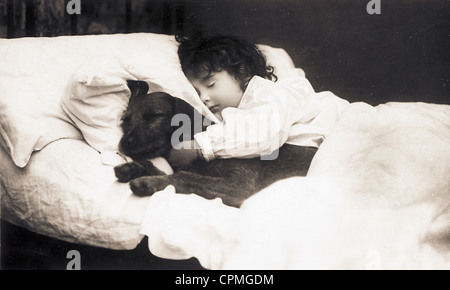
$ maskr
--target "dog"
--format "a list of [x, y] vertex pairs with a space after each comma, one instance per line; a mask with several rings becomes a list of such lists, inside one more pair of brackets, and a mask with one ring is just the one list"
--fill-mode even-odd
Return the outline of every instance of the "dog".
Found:
[[[163, 92], [156, 92], [147, 94], [149, 88], [146, 82], [138, 81], [127, 81], [131, 94], [128, 106], [121, 119], [123, 134], [119, 144], [119, 151], [130, 157], [133, 161], [115, 167], [114, 170], [119, 182], [130, 182], [130, 187], [133, 193], [139, 196], [151, 196], [154, 192], [162, 190], [169, 185], [173, 185], [178, 193], [194, 193], [208, 199], [221, 198], [223, 203], [230, 206], [239, 208], [244, 200], [271, 184], [279, 180], [295, 176], [305, 176], [318, 148], [297, 146], [286, 144], [281, 147], [278, 152], [278, 157], [272, 160], [264, 160], [260, 158], [246, 159], [217, 159], [207, 162], [201, 159], [196, 160], [186, 168], [174, 168], [174, 174], [167, 175], [156, 168], [148, 159], [158, 157], [168, 157], [168, 153], [174, 147], [172, 135], [181, 125], [172, 125], [172, 117], [178, 114], [185, 114], [191, 121], [191, 141], [195, 134], [206, 128], [203, 124], [212, 124], [186, 102]], [[185, 140], [175, 140], [180, 142]]]

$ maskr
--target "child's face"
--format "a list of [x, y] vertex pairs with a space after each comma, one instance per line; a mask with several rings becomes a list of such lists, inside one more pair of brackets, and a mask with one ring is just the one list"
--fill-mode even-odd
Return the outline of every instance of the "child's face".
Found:
[[189, 80], [197, 91], [203, 103], [214, 113], [221, 114], [222, 110], [229, 107], [236, 108], [239, 104], [243, 95], [243, 91], [240, 87], [240, 82], [226, 71], [224, 70], [217, 72], [212, 72], [209, 76], [207, 72], [197, 77], [188, 76]]

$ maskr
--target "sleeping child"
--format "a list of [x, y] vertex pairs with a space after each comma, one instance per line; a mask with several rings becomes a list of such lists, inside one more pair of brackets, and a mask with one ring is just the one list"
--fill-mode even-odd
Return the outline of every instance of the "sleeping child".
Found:
[[284, 143], [302, 146], [318, 147], [336, 124], [342, 112], [349, 103], [330, 92], [316, 93], [307, 79], [300, 72], [287, 78], [278, 79], [273, 68], [267, 64], [265, 58], [257, 46], [243, 38], [217, 35], [208, 37], [204, 36], [192, 38], [179, 38], [180, 43], [178, 53], [183, 71], [196, 90], [203, 103], [220, 119], [221, 123], [211, 125], [204, 131], [195, 135], [193, 140], [184, 142], [180, 149], [172, 149], [169, 155], [169, 162], [175, 166], [188, 166], [194, 159], [201, 158], [207, 161], [217, 158], [252, 158], [257, 157], [276, 158], [276, 152]]

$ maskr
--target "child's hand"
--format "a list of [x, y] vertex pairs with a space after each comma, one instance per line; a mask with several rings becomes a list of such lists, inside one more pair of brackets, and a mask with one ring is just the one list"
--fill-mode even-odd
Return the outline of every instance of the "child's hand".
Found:
[[[195, 160], [201, 157], [201, 153], [200, 149], [194, 149], [200, 147], [195, 146], [195, 141], [185, 141], [180, 145], [182, 145], [180, 149], [171, 149], [168, 157], [168, 161], [171, 166], [175, 168], [183, 168], [188, 166]], [[188, 147], [190, 149], [184, 149]]]

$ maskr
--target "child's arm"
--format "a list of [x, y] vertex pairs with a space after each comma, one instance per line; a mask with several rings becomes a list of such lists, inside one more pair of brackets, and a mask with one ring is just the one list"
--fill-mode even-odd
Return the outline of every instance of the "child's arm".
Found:
[[198, 144], [196, 144], [195, 139], [191, 141], [182, 141], [180, 148], [175, 149], [171, 149], [169, 152], [168, 161], [171, 166], [177, 169], [184, 168], [190, 165], [194, 160], [202, 158], [201, 150], [199, 148]]
[[267, 106], [258, 113], [236, 109], [226, 109], [223, 113], [223, 123], [210, 126], [207, 130], [194, 136], [201, 149], [202, 156], [208, 161], [217, 158], [252, 158], [270, 154], [284, 144], [287, 140], [290, 126], [288, 114], [282, 115], [275, 113], [271, 114]]

